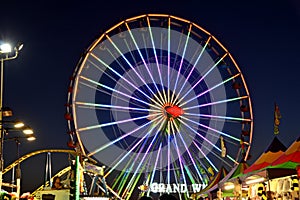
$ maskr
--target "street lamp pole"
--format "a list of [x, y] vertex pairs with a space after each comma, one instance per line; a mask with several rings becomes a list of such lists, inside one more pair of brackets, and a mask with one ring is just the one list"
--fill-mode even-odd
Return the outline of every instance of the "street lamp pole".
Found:
[[[1, 126], [0, 143], [0, 191], [2, 190], [2, 186], [3, 168], [4, 163], [3, 154], [3, 150], [4, 134], [3, 125], [1, 122]], [[3, 104], [3, 76], [4, 60], [5, 59], [1, 58], [1, 67], [0, 71], [1, 75], [0, 74], [1, 79], [0, 84], [1, 91], [0, 92], [0, 107], [1, 111], [0, 118], [0, 122], [4, 121], [3, 120], [3, 114], [2, 110]]]
[[[16, 179], [16, 191], [17, 195], [16, 199], [18, 200], [20, 199], [21, 183], [21, 170], [19, 158], [20, 158], [20, 144], [21, 144], [20, 140], [23, 139], [27, 139], [29, 141], [34, 141], [36, 138], [33, 133], [29, 134], [24, 133], [24, 131], [22, 132], [26, 135], [25, 136], [7, 137], [4, 140], [4, 141], [13, 140], [15, 143], [17, 147], [17, 159], [18, 163], [17, 164], [17, 168], [15, 169]], [[12, 183], [12, 185], [15, 181], [15, 178], [13, 176]], [[17, 129], [14, 131], [18, 131]]]
[[16, 176], [17, 182], [16, 180], [17, 190], [17, 199], [21, 198], [20, 197], [20, 193], [21, 177], [21, 171], [19, 157], [19, 148], [20, 142], [17, 138], [15, 141], [17, 146], [17, 155], [18, 163], [16, 171]]
[[3, 150], [4, 136], [3, 119], [3, 98], [4, 70], [4, 61], [11, 60], [17, 58], [18, 54], [18, 52], [22, 49], [23, 45], [24, 44], [21, 44], [17, 45], [14, 49], [14, 53], [15, 54], [11, 55], [11, 46], [8, 44], [3, 44], [1, 45], [0, 46], [0, 59], [1, 63], [0, 76], [1, 80], [0, 81], [0, 90], [1, 88], [0, 95], [0, 113], [1, 111], [0, 118], [0, 133], [1, 131], [0, 136], [0, 192], [2, 189], [3, 173], [4, 165]]

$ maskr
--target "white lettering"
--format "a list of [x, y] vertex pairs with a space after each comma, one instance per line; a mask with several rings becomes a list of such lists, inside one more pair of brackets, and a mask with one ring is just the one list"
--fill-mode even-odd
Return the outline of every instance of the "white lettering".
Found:
[[192, 184], [193, 192], [196, 193], [201, 191], [202, 187], [202, 185], [200, 184]]
[[165, 193], [165, 184], [164, 183], [160, 183], [158, 184], [159, 188], [159, 192], [161, 193]]
[[164, 192], [168, 193], [172, 193], [172, 191], [173, 193], [172, 188], [170, 184], [166, 184], [166, 191]]
[[[171, 184], [157, 183], [154, 182], [149, 186], [150, 190], [150, 192], [157, 193], [184, 193], [188, 192], [188, 186], [185, 184], [174, 184], [176, 183]], [[191, 186], [192, 191], [189, 191], [195, 193], [200, 192], [204, 185], [200, 184], [192, 184]]]
[[187, 191], [187, 185], [183, 184], [179, 185], [182, 187], [180, 187], [181, 191], [179, 192], [183, 193], [186, 193]]
[[158, 183], [152, 183], [150, 186], [150, 191], [154, 193], [157, 193], [158, 191]]
[[179, 193], [180, 191], [179, 185], [177, 184], [173, 184], [174, 191], [173, 189], [174, 193]]

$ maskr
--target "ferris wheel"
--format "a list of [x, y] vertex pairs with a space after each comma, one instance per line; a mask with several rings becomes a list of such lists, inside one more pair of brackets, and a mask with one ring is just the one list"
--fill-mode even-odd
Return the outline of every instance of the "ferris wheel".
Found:
[[73, 74], [68, 95], [67, 118], [71, 141], [70, 145], [78, 144], [83, 154], [96, 160], [106, 166], [105, 175], [107, 182], [118, 195], [124, 199], [128, 199], [138, 189], [143, 192], [150, 192], [149, 187], [152, 183], [177, 184], [184, 184], [188, 186], [196, 183], [207, 184], [223, 165], [229, 169], [244, 159], [248, 157], [252, 139], [253, 119], [251, 101], [248, 89], [242, 73], [236, 62], [228, 51], [212, 34], [193, 22], [174, 16], [159, 14], [146, 14], [124, 20], [112, 27], [95, 40], [81, 58]]

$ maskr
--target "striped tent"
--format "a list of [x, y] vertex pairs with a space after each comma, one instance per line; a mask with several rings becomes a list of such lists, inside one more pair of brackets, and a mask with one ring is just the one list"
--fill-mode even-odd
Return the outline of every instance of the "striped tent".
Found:
[[246, 174], [251, 174], [264, 169], [271, 165], [274, 161], [286, 151], [286, 146], [282, 144], [282, 142], [276, 137], [278, 136], [274, 136], [273, 140], [268, 147], [256, 161], [250, 166], [246, 169], [245, 169], [243, 173]]
[[244, 171], [249, 167], [249, 164], [245, 161], [243, 159], [243, 161], [239, 163], [237, 167], [233, 173], [228, 179], [228, 181], [230, 181], [240, 177], [244, 175]]
[[300, 135], [297, 140], [293, 142], [283, 154], [273, 162], [272, 161], [271, 167], [274, 168], [279, 168], [296, 169], [300, 164]]
[[204, 193], [208, 193], [206, 192], [210, 191], [215, 185], [216, 187], [220, 180], [221, 180], [227, 175], [228, 171], [222, 166], [218, 173], [215, 176], [213, 180], [209, 183], [207, 187], [206, 187], [202, 190], [199, 192], [203, 194]]
[[272, 163], [285, 153], [287, 149], [276, 136], [275, 136], [273, 140], [265, 152], [248, 168], [244, 171], [244, 177], [242, 178], [246, 178], [253, 175], [256, 175], [270, 179], [286, 176], [292, 175], [296, 173], [296, 169], [276, 167], [278, 168], [272, 167]]

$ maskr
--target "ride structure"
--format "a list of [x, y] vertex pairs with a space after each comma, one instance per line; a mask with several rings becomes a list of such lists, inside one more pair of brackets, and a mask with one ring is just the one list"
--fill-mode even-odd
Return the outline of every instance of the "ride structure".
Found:
[[156, 195], [164, 193], [176, 193], [182, 199], [188, 199], [191, 195], [206, 187], [216, 173], [223, 167], [231, 169], [242, 160], [247, 160], [252, 142], [253, 118], [250, 95], [243, 75], [232, 55], [215, 37], [203, 28], [192, 22], [175, 16], [162, 14], [146, 14], [127, 19], [115, 25], [105, 32], [92, 43], [80, 59], [71, 78], [68, 95], [65, 117], [68, 123], [70, 139], [69, 147], [79, 150], [85, 157], [97, 160], [100, 166], [105, 165], [104, 177], [107, 183], [119, 199], [129, 199], [134, 196], [149, 195]]

